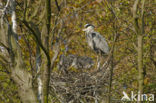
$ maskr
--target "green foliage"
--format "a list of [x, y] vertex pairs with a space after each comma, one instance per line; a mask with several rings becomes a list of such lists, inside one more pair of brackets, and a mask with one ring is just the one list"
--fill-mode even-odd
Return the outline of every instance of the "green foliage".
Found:
[[2, 67], [2, 65], [0, 65], [0, 89], [1, 87], [0, 94], [0, 103], [20, 103], [20, 100], [18, 94], [17, 87], [14, 82], [10, 79], [10, 75], [6, 72], [5, 68]]
[[[91, 50], [87, 45], [85, 38], [84, 32], [82, 30], [84, 24], [89, 23], [95, 25], [97, 31], [101, 33], [105, 37], [108, 42], [110, 47], [112, 47], [115, 31], [113, 26], [116, 25], [118, 34], [120, 35], [115, 45], [114, 58], [114, 70], [112, 90], [112, 97], [116, 99], [120, 99], [122, 94], [123, 89], [123, 85], [127, 85], [126, 91], [137, 90], [138, 87], [137, 80], [138, 73], [137, 68], [137, 51], [134, 45], [136, 45], [137, 37], [136, 33], [134, 32], [133, 23], [132, 11], [131, 9], [134, 3], [134, 0], [72, 0], [58, 0], [58, 3], [61, 9], [60, 13], [55, 4], [54, 0], [51, 1], [52, 7], [50, 33], [49, 39], [50, 57], [52, 58], [54, 55], [53, 48], [55, 43], [59, 41], [60, 45], [60, 52], [58, 57], [66, 51], [66, 45], [63, 40], [67, 41], [69, 49], [66, 53], [66, 55], [71, 54], [76, 54], [82, 56], [87, 56], [92, 57], [96, 62], [96, 53]], [[27, 4], [27, 8], [24, 8], [24, 0], [17, 0], [17, 14], [18, 28], [18, 32], [21, 37], [19, 41], [20, 47], [22, 50], [23, 57], [25, 65], [25, 69], [35, 76], [35, 72], [36, 64], [35, 66], [36, 46], [37, 44], [33, 37], [31, 32], [26, 28], [22, 22], [22, 21], [26, 15], [25, 19], [30, 23], [32, 23], [41, 31], [43, 24], [45, 10], [44, 9], [43, 0], [28, 0]], [[145, 7], [145, 26], [144, 45], [143, 49], [144, 53], [143, 64], [146, 71], [145, 81], [145, 92], [150, 93], [156, 93], [156, 71], [155, 66], [151, 58], [152, 58], [156, 61], [155, 42], [155, 37], [156, 32], [155, 27], [155, 22], [156, 18], [155, 15], [154, 0], [146, 0]], [[0, 91], [0, 103], [20, 103], [20, 100], [17, 94], [17, 87], [10, 77], [10, 74], [6, 72], [4, 68], [0, 64], [0, 88], [2, 88]], [[59, 61], [59, 58], [57, 58], [54, 66], [53, 72], [58, 71], [56, 66]], [[116, 20], [110, 8], [110, 3], [115, 13], [117, 18]], [[57, 103], [57, 97], [53, 97], [49, 98]], [[71, 70], [77, 72], [73, 67]], [[56, 40], [61, 36], [61, 40]], [[43, 58], [44, 53], [40, 54]], [[113, 1], [107, 3], [104, 1]], [[23, 13], [26, 9], [26, 14]], [[61, 33], [58, 32], [61, 30]]]

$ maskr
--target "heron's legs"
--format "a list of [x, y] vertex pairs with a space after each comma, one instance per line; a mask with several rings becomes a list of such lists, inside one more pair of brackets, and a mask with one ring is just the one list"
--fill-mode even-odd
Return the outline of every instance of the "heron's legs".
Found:
[[97, 56], [97, 68], [99, 71], [101, 62], [100, 59], [100, 58], [101, 57]]
[[103, 68], [108, 65], [108, 61], [104, 61], [106, 62], [102, 65], [102, 69]]

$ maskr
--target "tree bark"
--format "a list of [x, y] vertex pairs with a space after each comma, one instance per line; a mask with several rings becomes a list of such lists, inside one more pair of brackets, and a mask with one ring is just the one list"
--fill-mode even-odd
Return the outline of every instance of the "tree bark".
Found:
[[48, 58], [43, 58], [44, 63], [43, 66], [43, 70], [44, 68], [43, 73], [43, 77], [42, 75], [43, 79], [42, 77], [43, 83], [43, 91], [44, 99], [44, 103], [48, 103], [49, 89], [50, 76], [51, 72], [50, 74], [51, 70], [51, 64], [49, 50], [49, 36], [50, 32], [51, 16], [51, 0], [46, 0], [45, 3], [46, 9], [46, 13], [45, 17], [46, 15], [45, 19], [46, 18], [45, 22], [46, 24], [45, 28], [43, 27], [42, 37], [45, 37], [43, 38], [42, 38], [44, 42], [44, 45], [49, 56], [46, 57]]
[[[136, 0], [133, 6], [133, 13], [134, 25], [135, 31], [138, 37], [137, 36], [138, 40], [138, 46], [137, 50], [138, 54], [138, 83], [139, 87], [138, 85], [138, 91], [141, 93], [139, 94], [143, 94], [144, 86], [144, 76], [143, 61], [143, 42], [144, 26], [144, 6], [145, 0], [142, 0], [143, 1], [142, 4], [141, 20], [142, 21], [141, 24], [141, 26], [139, 26], [139, 21], [138, 23], [139, 15], [136, 13], [140, 10], [138, 10], [138, 6], [141, 0], [137, 0]], [[142, 101], [138, 101], [138, 103], [142, 103]]]
[[119, 38], [118, 29], [118, 25], [117, 27], [118, 21], [118, 19], [115, 12], [113, 8], [113, 5], [112, 4], [108, 5], [110, 4], [106, 1], [105, 1], [107, 6], [111, 12], [112, 14], [112, 20], [113, 18], [115, 22], [113, 24], [113, 31], [114, 29], [113, 33], [114, 37], [113, 35], [113, 42], [112, 47], [110, 53], [111, 53], [110, 56], [111, 54], [111, 59], [110, 64], [111, 62], [110, 67], [109, 76], [110, 74], [109, 79], [109, 83], [108, 92], [107, 103], [111, 103], [111, 97], [112, 85], [113, 77], [114, 63], [114, 51], [117, 39]]
[[17, 33], [16, 29], [17, 31], [16, 14], [16, 10], [15, 12], [16, 7], [15, 0], [11, 0], [10, 5], [11, 5], [12, 13], [11, 19], [12, 23], [12, 28], [11, 25], [8, 25], [8, 43], [10, 52], [11, 64], [10, 66], [11, 70], [11, 76], [12, 78], [19, 87], [18, 88], [18, 92], [21, 99], [23, 103], [35, 103], [37, 102], [37, 98], [36, 97], [38, 96], [36, 96], [32, 87], [32, 77], [29, 72], [27, 72], [24, 68], [25, 66], [22, 58], [22, 54], [19, 46], [17, 37]]
[[[18, 93], [20, 97], [20, 98], [22, 101], [22, 103], [37, 103], [37, 96], [36, 96], [32, 87], [32, 76], [26, 71], [25, 71], [23, 66], [21, 63], [20, 65], [18, 64], [13, 68], [12, 68], [11, 72], [11, 76], [14, 81], [18, 86]], [[23, 68], [19, 68], [22, 66]]]
[[[44, 103], [43, 98], [43, 82], [41, 78], [41, 72], [40, 74], [41, 70], [41, 54], [40, 47], [37, 43], [36, 52], [36, 72], [38, 87], [38, 99], [39, 103]], [[41, 35], [39, 32], [38, 35], [39, 40], [41, 40]]]
[[144, 94], [143, 93], [144, 81], [143, 83], [144, 79], [144, 75], [143, 64], [143, 36], [142, 35], [138, 35], [138, 71], [139, 75], [138, 76], [139, 90], [140, 94]]

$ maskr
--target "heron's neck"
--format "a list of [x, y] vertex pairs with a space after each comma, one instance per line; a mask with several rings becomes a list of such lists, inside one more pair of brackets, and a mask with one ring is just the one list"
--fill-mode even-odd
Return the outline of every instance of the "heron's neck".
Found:
[[94, 32], [94, 29], [89, 29], [91, 30], [87, 30], [86, 33], [88, 34]]

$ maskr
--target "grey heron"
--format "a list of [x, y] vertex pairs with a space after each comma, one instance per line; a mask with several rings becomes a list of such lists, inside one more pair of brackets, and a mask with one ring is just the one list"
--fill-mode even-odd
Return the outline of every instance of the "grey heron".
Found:
[[93, 59], [89, 57], [85, 56], [80, 56], [71, 54], [67, 56], [66, 57], [63, 53], [60, 57], [60, 60], [57, 66], [59, 70], [61, 70], [65, 72], [66, 73], [68, 73], [67, 69], [71, 68], [69, 67], [74, 67], [76, 69], [87, 69], [91, 68], [94, 64]]
[[[108, 55], [109, 51], [109, 47], [107, 42], [105, 38], [99, 33], [95, 31], [94, 30], [95, 27], [91, 24], [86, 24], [84, 27], [86, 28], [82, 30], [86, 32], [85, 35], [86, 33], [86, 39], [88, 44], [92, 50], [94, 50], [99, 56], [99, 54], [105, 56], [103, 55]], [[98, 64], [97, 66], [98, 70], [100, 66], [99, 57], [97, 57]]]

